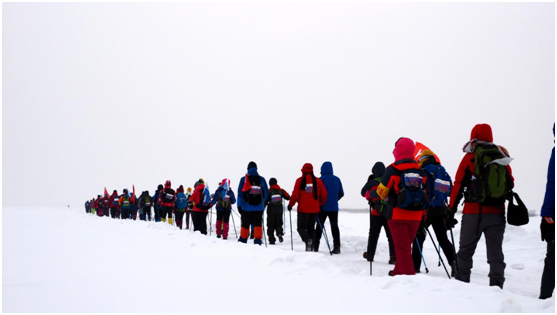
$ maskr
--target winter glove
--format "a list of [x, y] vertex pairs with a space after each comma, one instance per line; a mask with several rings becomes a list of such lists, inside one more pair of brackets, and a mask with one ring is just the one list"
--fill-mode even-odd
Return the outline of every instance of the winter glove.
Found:
[[445, 225], [447, 229], [451, 229], [455, 227], [458, 222], [459, 221], [454, 218], [456, 212], [450, 211], [447, 214], [446, 220], [445, 221]]
[[544, 241], [549, 242], [554, 240], [555, 238], [555, 228], [554, 219], [550, 217], [543, 217], [541, 221], [540, 229], [541, 231], [541, 240]]
[[291, 211], [292, 210], [292, 206], [288, 205], [287, 209], [289, 210], [287, 211]]

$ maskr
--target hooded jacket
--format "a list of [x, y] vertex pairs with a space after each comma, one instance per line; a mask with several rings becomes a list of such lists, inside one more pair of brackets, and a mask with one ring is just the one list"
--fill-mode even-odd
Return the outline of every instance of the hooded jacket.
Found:
[[119, 208], [119, 198], [118, 194], [114, 192], [109, 198], [110, 208], [117, 209]]
[[[475, 152], [466, 153], [459, 166], [455, 177], [452, 190], [450, 196], [450, 201], [449, 206], [455, 213], [459, 203], [462, 198], [464, 193], [465, 183], [469, 181], [475, 171]], [[470, 140], [476, 140], [491, 143], [493, 142], [492, 130], [489, 124], [477, 124], [472, 130]], [[504, 203], [498, 206], [491, 206], [481, 205], [482, 213], [501, 214], [505, 214], [505, 205]], [[480, 204], [476, 202], [464, 202], [463, 214], [479, 214], [480, 208]], [[506, 167], [514, 186], [514, 179], [512, 176], [512, 172], [511, 168], [508, 164]]]
[[[313, 166], [309, 163], [305, 163], [302, 169], [302, 176], [297, 179], [289, 202], [289, 206], [292, 207], [297, 203], [298, 203], [297, 211], [301, 213], [320, 213], [320, 207], [324, 205], [327, 199], [327, 191], [321, 179], [315, 178], [316, 183], [313, 185], [313, 189], [317, 189], [316, 193], [307, 189], [308, 185], [312, 184]], [[301, 185], [305, 177], [306, 183], [306, 189], [302, 189]]]
[[338, 177], [333, 174], [333, 168], [332, 163], [327, 161], [328, 162], [324, 162], [321, 168], [321, 179], [326, 189], [327, 193], [327, 199], [324, 205], [322, 206], [321, 211], [339, 211], [338, 202], [344, 195], [343, 187], [341, 181]]
[[198, 207], [198, 205], [202, 203], [203, 192], [205, 188], [205, 184], [200, 184], [196, 186], [194, 191], [191, 197], [194, 206], [193, 209], [194, 212], [199, 212], [208, 213], [208, 210], [203, 210]]
[[[541, 210], [541, 217], [555, 217], [554, 212], [555, 214], [555, 146], [552, 151], [548, 167], [548, 171], [546, 187], [545, 195], [543, 204]], [[555, 123], [553, 128], [553, 132], [555, 136]]]
[[257, 205], [251, 205], [244, 199], [244, 195], [242, 191], [245, 181], [245, 176], [240, 179], [239, 183], [237, 197], [237, 207], [241, 208], [243, 212], [244, 211], [265, 211], [265, 201], [268, 197], [269, 192], [267, 184], [265, 178], [259, 175], [256, 167], [249, 167], [247, 174], [249, 176], [259, 176], [260, 178], [263, 197], [261, 203]]
[[[421, 221], [423, 216], [427, 210], [419, 211], [408, 210], [399, 208], [396, 201], [401, 189], [401, 175], [403, 171], [411, 169], [416, 169], [421, 171], [418, 164], [414, 159], [415, 144], [410, 138], [400, 138], [397, 142], [393, 154], [396, 162], [388, 166], [377, 189], [377, 194], [381, 199], [386, 200], [388, 197], [387, 206], [387, 219], [392, 220], [398, 220]], [[427, 176], [423, 177], [424, 184], [427, 184]]]
[[[176, 200], [176, 194], [174, 190], [171, 187], [170, 183], [165, 183], [165, 185], [164, 189], [160, 192], [158, 196], [159, 200], [159, 204], [163, 207], [167, 207], [171, 208], [174, 207], [174, 204]], [[171, 198], [170, 202], [166, 199], [167, 195], [169, 200]]]

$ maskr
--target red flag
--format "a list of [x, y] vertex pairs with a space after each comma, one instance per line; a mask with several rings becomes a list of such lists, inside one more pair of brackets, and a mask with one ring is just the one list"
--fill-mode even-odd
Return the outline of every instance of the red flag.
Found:
[[248, 175], [246, 173], [245, 178], [244, 184], [242, 188], [242, 192], [244, 192], [249, 191], [252, 187], [251, 188], [251, 183], [250, 183]]
[[131, 197], [132, 201], [133, 202], [135, 203], [135, 187], [136, 186], [132, 185], [133, 192], [132, 195], [132, 199]]
[[[425, 150], [429, 150], [431, 151], [428, 147], [423, 144], [419, 142], [416, 142], [415, 147], [414, 158], [417, 162], [419, 158], [421, 153]], [[436, 154], [434, 152], [433, 156], [434, 155], [435, 160], [439, 163], [441, 163], [440, 160]]]
[[108, 193], [106, 187], [104, 189], [104, 194], [105, 196], [109, 194]]

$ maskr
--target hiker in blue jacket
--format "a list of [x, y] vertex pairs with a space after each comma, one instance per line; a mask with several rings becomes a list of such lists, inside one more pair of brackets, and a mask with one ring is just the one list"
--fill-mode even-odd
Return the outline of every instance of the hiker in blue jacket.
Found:
[[344, 193], [341, 180], [333, 174], [333, 168], [331, 162], [328, 161], [323, 163], [321, 170], [321, 176], [320, 178], [326, 188], [327, 194], [327, 199], [325, 203], [321, 208], [321, 211], [318, 216], [318, 222], [316, 227], [315, 238], [313, 247], [316, 252], [319, 250], [319, 245], [322, 234], [322, 227], [325, 223], [328, 216], [330, 223], [333, 239], [333, 244], [334, 244], [332, 252], [334, 254], [340, 254], [340, 249], [341, 245], [340, 238], [340, 234], [338, 226], [338, 217], [339, 207], [338, 202], [344, 195]]
[[[555, 283], [555, 223], [554, 225], [555, 216], [555, 146], [552, 151], [549, 163], [545, 196], [541, 211], [541, 215], [542, 219], [540, 228], [541, 232], [541, 240], [547, 242], [547, 252], [545, 260], [545, 264], [542, 276], [541, 286], [540, 299], [545, 299], [550, 298], [553, 294]], [[555, 123], [552, 129], [555, 137]]]
[[254, 244], [262, 245], [262, 239], [263, 235], [262, 230], [262, 219], [266, 201], [269, 193], [268, 187], [265, 178], [259, 175], [257, 169], [257, 164], [253, 161], [248, 164], [248, 170], [246, 175], [240, 179], [238, 188], [237, 201], [237, 207], [241, 215], [241, 234], [238, 241], [246, 244], [250, 234], [249, 229], [252, 224], [254, 227]]

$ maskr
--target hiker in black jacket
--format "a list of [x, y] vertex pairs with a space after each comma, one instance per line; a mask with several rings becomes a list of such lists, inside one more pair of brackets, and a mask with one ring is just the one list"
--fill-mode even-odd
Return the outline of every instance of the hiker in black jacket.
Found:
[[382, 227], [384, 227], [388, 241], [390, 258], [388, 262], [389, 264], [394, 265], [396, 261], [396, 256], [394, 246], [381, 200], [375, 191], [381, 182], [381, 178], [385, 171], [385, 165], [381, 162], [376, 162], [372, 169], [372, 174], [368, 177], [368, 181], [361, 190], [361, 195], [367, 199], [371, 209], [370, 216], [370, 226], [367, 250], [364, 254], [364, 258], [369, 261], [373, 261], [377, 246], [378, 240]]
[[290, 200], [290, 195], [278, 185], [276, 178], [271, 178], [269, 182], [270, 186], [269, 190], [269, 194], [266, 202], [267, 208], [267, 232], [269, 239], [269, 244], [274, 245], [276, 241], [275, 236], [275, 230], [280, 243], [284, 242], [283, 241], [283, 237], [284, 233], [283, 226], [283, 215], [284, 209], [283, 204], [283, 200]]

